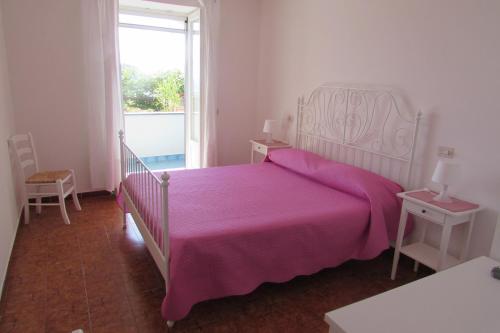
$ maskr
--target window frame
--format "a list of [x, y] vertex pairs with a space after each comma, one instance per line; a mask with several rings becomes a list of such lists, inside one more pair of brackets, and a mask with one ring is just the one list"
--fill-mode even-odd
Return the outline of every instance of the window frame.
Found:
[[180, 33], [187, 34], [187, 27], [186, 23], [187, 19], [187, 16], [181, 15], [177, 16], [149, 11], [145, 11], [133, 9], [125, 8], [120, 8], [119, 13], [120, 14], [138, 16], [153, 18], [167, 19], [171, 20], [180, 21], [184, 23], [184, 27], [185, 28], [181, 29], [162, 27], [147, 25], [128, 23], [124, 23], [118, 20], [118, 26], [120, 27], [136, 29], [158, 31], [176, 33]]

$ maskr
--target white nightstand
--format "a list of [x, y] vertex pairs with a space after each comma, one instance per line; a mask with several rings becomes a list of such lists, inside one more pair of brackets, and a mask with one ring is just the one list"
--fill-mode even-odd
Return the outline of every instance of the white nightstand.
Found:
[[[398, 193], [397, 196], [403, 199], [403, 203], [395, 249], [394, 257], [391, 275], [391, 279], [395, 279], [400, 253], [404, 254], [415, 260], [415, 272], [418, 268], [418, 264], [421, 263], [437, 271], [439, 271], [458, 264], [464, 261], [467, 257], [472, 229], [474, 224], [475, 214], [482, 208], [470, 203], [456, 199], [452, 204], [437, 206], [436, 202], [427, 200], [426, 196], [423, 192], [428, 190], [417, 190], [408, 192]], [[410, 214], [423, 218], [425, 222], [419, 241], [408, 245], [402, 246], [403, 238], [408, 216]], [[448, 254], [448, 248], [452, 227], [463, 223], [468, 223], [465, 240], [459, 258], [453, 256]], [[440, 244], [440, 248], [437, 249], [425, 243], [425, 236], [428, 222], [435, 223], [443, 227]], [[424, 194], [423, 196], [413, 197], [417, 194]], [[435, 194], [429, 194], [428, 197], [432, 197]]]
[[272, 143], [266, 143], [266, 140], [250, 140], [251, 146], [251, 163], [254, 163], [254, 153], [256, 152], [260, 153], [264, 155], [267, 155], [269, 151], [274, 150], [286, 148], [291, 148], [291, 145], [288, 144], [280, 141], [275, 140], [274, 139]]

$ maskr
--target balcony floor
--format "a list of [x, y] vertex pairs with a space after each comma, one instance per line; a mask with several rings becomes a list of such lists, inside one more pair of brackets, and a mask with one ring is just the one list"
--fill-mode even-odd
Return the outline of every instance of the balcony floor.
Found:
[[142, 157], [141, 158], [148, 168], [152, 170], [161, 170], [170, 169], [185, 168], [185, 155], [180, 154], [178, 155], [166, 155], [162, 156]]

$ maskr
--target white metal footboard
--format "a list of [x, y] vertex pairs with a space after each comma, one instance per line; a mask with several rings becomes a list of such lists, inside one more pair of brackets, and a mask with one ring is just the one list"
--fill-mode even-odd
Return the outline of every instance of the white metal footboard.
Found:
[[[121, 166], [121, 187], [124, 199], [124, 206], [123, 227], [126, 228], [126, 216], [127, 212], [131, 213], [135, 223], [140, 231], [148, 249], [165, 280], [167, 291], [168, 286], [169, 231], [168, 224], [168, 194], [169, 176], [166, 171], [161, 175], [161, 179], [154, 174], [137, 156], [124, 142], [124, 131], [119, 131], [120, 144]], [[157, 223], [159, 219], [161, 223]]]

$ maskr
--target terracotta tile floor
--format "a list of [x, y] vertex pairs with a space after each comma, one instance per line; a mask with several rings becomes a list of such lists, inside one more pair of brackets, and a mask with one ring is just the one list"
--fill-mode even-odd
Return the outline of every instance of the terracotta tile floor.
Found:
[[[42, 215], [33, 217], [30, 224], [20, 226], [14, 247], [4, 291], [0, 305], [0, 333], [12, 332], [70, 332], [81, 327], [86, 332], [167, 332], [159, 311], [164, 292], [162, 278], [147, 250], [137, 229], [131, 223], [126, 232], [121, 229], [121, 212], [111, 196], [101, 196], [82, 199], [83, 212], [73, 210], [72, 202], [67, 202], [72, 225], [64, 226], [57, 207], [44, 208]], [[328, 269], [309, 277], [300, 277], [284, 284], [264, 284], [251, 294], [204, 302], [195, 306], [187, 318], [177, 323], [172, 332], [328, 332], [327, 325], [322, 321], [325, 312], [387, 290], [429, 274], [429, 269], [418, 274], [412, 273], [412, 262], [402, 259], [397, 282], [390, 281], [391, 250], [376, 259], [364, 262], [350, 261], [336, 268]]]

